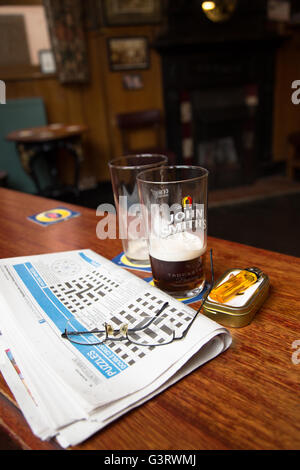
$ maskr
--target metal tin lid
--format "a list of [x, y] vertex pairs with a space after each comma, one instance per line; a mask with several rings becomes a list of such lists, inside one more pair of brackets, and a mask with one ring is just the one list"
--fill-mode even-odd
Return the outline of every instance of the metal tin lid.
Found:
[[[204, 314], [205, 314], [216, 321], [227, 326], [239, 327], [244, 326], [250, 323], [255, 314], [267, 297], [270, 285], [268, 276], [257, 267], [246, 268], [246, 269], [255, 273], [258, 277], [257, 281], [253, 285], [249, 287], [242, 293], [237, 295], [233, 298], [224, 303], [220, 303], [208, 297], [203, 307]], [[239, 273], [243, 269], [232, 269], [227, 271], [218, 279], [214, 285], [214, 288], [226, 281], [232, 274], [235, 275]]]

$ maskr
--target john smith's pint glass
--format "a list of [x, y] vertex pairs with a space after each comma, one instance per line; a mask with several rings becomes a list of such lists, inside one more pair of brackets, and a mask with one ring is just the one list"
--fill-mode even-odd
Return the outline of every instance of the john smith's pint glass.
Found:
[[204, 288], [205, 278], [203, 258], [207, 248], [207, 192], [208, 170], [195, 166], [165, 166], [160, 168], [147, 170], [139, 173], [137, 178], [141, 205], [146, 229], [151, 267], [155, 285], [162, 290], [178, 298], [195, 296]]

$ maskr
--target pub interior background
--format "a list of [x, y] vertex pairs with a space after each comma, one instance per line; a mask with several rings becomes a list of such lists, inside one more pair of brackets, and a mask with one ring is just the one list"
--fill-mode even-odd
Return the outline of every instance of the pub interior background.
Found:
[[[0, 105], [0, 186], [94, 208], [103, 202], [113, 203], [108, 161], [126, 153], [154, 152], [167, 154], [170, 163], [202, 165], [210, 171], [208, 229], [210, 235], [296, 256], [300, 256], [300, 178], [297, 156], [300, 160], [300, 94], [295, 81], [300, 80], [300, 4], [295, 0], [223, 0], [212, 2], [197, 0], [125, 0], [114, 2], [107, 0], [36, 0], [4, 1], [0, 0], [0, 78], [6, 85], [7, 105]], [[26, 141], [27, 128], [38, 128], [35, 143]], [[66, 125], [72, 136], [67, 145], [62, 145]], [[54, 133], [56, 146], [52, 147], [47, 140], [47, 132]], [[15, 130], [23, 133], [23, 141], [16, 139]]]

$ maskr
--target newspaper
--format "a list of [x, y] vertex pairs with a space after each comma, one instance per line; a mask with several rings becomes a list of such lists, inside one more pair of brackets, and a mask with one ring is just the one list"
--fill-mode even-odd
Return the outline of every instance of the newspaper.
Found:
[[159, 393], [190, 372], [227, 349], [231, 343], [231, 337], [227, 330], [203, 315], [198, 315], [184, 338], [161, 346], [141, 345], [128, 341], [116, 341], [110, 340], [98, 345], [74, 344], [61, 336], [69, 324], [76, 324], [80, 330], [90, 330], [95, 323], [121, 325], [133, 317], [153, 316], [165, 305], [164, 315], [177, 332], [183, 331], [196, 313], [193, 309], [169, 296], [133, 274], [92, 251], [86, 249], [75, 251], [0, 260], [0, 369], [34, 434], [44, 440], [55, 437], [60, 445], [65, 448], [78, 444], [123, 414]]

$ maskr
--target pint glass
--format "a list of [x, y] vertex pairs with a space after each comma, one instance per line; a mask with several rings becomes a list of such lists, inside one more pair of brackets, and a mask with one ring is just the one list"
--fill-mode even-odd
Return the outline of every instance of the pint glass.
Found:
[[196, 296], [204, 288], [205, 278], [203, 258], [206, 250], [207, 242], [207, 192], [208, 170], [195, 166], [166, 166], [161, 168], [147, 170], [139, 173], [138, 178], [139, 193], [147, 236], [153, 279], [156, 286], [162, 290], [178, 298]]
[[122, 241], [123, 249], [125, 255], [130, 262], [140, 265], [149, 265], [149, 255], [142, 218], [140, 211], [137, 183], [136, 179], [139, 172], [146, 169], [155, 168], [167, 164], [168, 160], [166, 156], [151, 154], [140, 154], [120, 157], [109, 162], [109, 166], [114, 196], [119, 222], [119, 235]]

